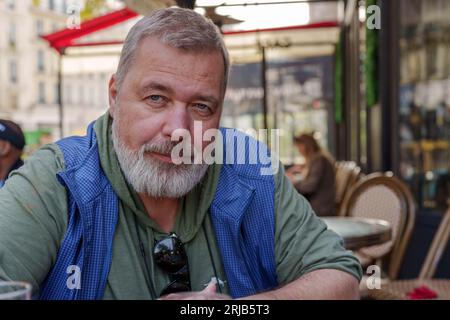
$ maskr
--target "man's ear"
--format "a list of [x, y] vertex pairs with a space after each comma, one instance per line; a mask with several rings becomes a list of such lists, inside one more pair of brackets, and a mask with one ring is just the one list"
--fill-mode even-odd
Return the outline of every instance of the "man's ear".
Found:
[[12, 147], [11, 143], [7, 141], [0, 141], [0, 156], [4, 156], [8, 155], [11, 151]]
[[112, 118], [113, 118], [117, 108], [117, 97], [118, 93], [117, 86], [116, 76], [117, 75], [113, 74], [110, 79], [109, 84], [109, 113]]

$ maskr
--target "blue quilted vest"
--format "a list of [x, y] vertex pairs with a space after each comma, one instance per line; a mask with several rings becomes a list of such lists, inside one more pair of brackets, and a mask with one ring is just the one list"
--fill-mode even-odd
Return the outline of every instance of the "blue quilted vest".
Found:
[[[59, 249], [56, 261], [43, 284], [39, 295], [39, 299], [77, 300], [102, 299], [112, 260], [112, 252], [115, 230], [118, 219], [118, 198], [103, 171], [100, 164], [95, 132], [92, 123], [88, 129], [87, 135], [83, 137], [70, 137], [56, 142], [64, 155], [66, 170], [57, 174], [59, 181], [66, 187], [68, 198], [68, 220], [67, 231]], [[216, 192], [209, 210], [228, 283], [232, 297], [236, 298], [254, 294], [277, 287], [277, 280], [274, 249], [275, 218], [274, 213], [274, 176], [261, 174], [260, 168], [268, 168], [259, 164], [226, 164], [226, 160], [244, 158], [248, 160], [249, 154], [254, 155], [256, 151], [268, 153], [266, 146], [236, 130], [220, 129], [224, 137], [224, 162], [222, 166]], [[80, 286], [75, 288], [69, 284], [74, 265], [80, 270]], [[241, 144], [232, 142], [242, 138], [246, 141], [244, 149]]]

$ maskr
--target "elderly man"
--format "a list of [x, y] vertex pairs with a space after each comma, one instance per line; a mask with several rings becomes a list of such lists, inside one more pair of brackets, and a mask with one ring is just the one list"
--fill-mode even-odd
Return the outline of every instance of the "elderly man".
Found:
[[[176, 7], [155, 12], [139, 21], [131, 30], [126, 38], [117, 71], [109, 82], [110, 110], [89, 127], [86, 137], [70, 137], [44, 147], [28, 160], [22, 169], [13, 174], [10, 182], [0, 193], [0, 278], [27, 281], [33, 285], [36, 296], [42, 299], [210, 299], [236, 298], [275, 299], [358, 299], [358, 283], [361, 276], [361, 267], [351, 253], [343, 249], [340, 238], [315, 216], [306, 200], [296, 192], [281, 170], [273, 175], [261, 174], [261, 163], [200, 162], [175, 164], [173, 151], [180, 139], [174, 136], [180, 129], [195, 138], [219, 126], [229, 67], [228, 55], [219, 31], [212, 23], [193, 11]], [[239, 144], [231, 144], [228, 135], [222, 147], [228, 152], [241, 154]], [[210, 145], [202, 140], [192, 144], [194, 150], [204, 150]], [[246, 136], [247, 146], [257, 144], [259, 150], [265, 150], [263, 145]], [[244, 135], [233, 131], [233, 139]]]
[[25, 138], [22, 130], [19, 125], [12, 121], [8, 120], [0, 119], [0, 188], [3, 187], [8, 176], [12, 171], [17, 169], [23, 165], [21, 158], [22, 153], [25, 145]]

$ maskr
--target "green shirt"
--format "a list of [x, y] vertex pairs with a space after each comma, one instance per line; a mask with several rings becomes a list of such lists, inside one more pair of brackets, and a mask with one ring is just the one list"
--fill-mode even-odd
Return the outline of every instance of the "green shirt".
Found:
[[[43, 147], [28, 159], [23, 167], [13, 172], [0, 192], [0, 280], [19, 280], [31, 283], [36, 293], [56, 260], [58, 249], [64, 237], [67, 225], [67, 197], [65, 188], [57, 181], [56, 173], [65, 169], [63, 156], [58, 146], [53, 144]], [[104, 299], [155, 299], [170, 281], [168, 276], [152, 262], [151, 253], [155, 241], [166, 235], [149, 217], [140, 199], [124, 178], [114, 152], [110, 136], [111, 122], [109, 116], [105, 115], [98, 119], [94, 127], [97, 135], [101, 165], [119, 198], [119, 218], [115, 233], [112, 262], [104, 295]], [[277, 275], [280, 286], [316, 269], [337, 269], [351, 274], [360, 280], [362, 273], [359, 262], [350, 252], [343, 249], [341, 239], [316, 217], [307, 201], [294, 189], [280, 165], [280, 170], [276, 176], [275, 209], [275, 258]], [[181, 199], [174, 230], [183, 242], [188, 256], [192, 290], [201, 290], [215, 275], [224, 282], [223, 293], [229, 293], [225, 275], [213, 228], [207, 211], [214, 196], [220, 172], [220, 165], [211, 165], [201, 183]], [[144, 245], [146, 264], [139, 248], [138, 232]]]

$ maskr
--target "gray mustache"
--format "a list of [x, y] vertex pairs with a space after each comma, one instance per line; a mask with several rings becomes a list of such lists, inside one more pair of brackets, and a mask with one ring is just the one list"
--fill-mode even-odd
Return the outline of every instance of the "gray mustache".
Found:
[[[142, 154], [146, 152], [156, 152], [162, 154], [169, 155], [169, 157], [172, 153], [173, 148], [179, 144], [181, 144], [181, 146], [186, 148], [187, 144], [183, 141], [170, 141], [169, 140], [162, 142], [158, 142], [148, 143], [142, 146], [141, 148], [141, 152]], [[192, 144], [190, 147], [191, 153], [190, 157], [194, 160], [194, 147]], [[183, 156], [183, 151], [182, 149], [181, 156]]]
[[148, 143], [142, 146], [141, 149], [144, 152], [155, 152], [163, 154], [168, 154], [170, 155], [173, 149], [177, 144], [181, 143], [183, 142], [166, 141], [165, 142], [159, 143]]

